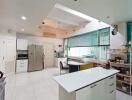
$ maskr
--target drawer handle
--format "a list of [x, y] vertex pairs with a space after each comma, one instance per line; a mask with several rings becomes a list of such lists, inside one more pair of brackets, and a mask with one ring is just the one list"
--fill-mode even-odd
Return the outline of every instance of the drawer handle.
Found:
[[115, 77], [113, 76], [108, 79], [113, 79]]
[[91, 86], [91, 88], [93, 88], [97, 86], [96, 83], [95, 85]]
[[113, 90], [109, 92], [111, 93], [111, 94], [115, 91]]
[[113, 83], [108, 86], [113, 86], [115, 84]]

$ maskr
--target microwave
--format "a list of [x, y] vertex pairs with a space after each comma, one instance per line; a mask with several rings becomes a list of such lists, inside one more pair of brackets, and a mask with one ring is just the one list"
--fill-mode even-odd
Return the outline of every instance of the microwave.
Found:
[[16, 56], [17, 60], [28, 59], [28, 51], [26, 50], [18, 50], [17, 53], [17, 58]]

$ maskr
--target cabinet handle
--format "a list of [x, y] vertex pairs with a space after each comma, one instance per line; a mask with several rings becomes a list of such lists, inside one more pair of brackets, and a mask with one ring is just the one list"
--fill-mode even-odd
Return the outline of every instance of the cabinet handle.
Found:
[[22, 65], [19, 67], [24, 67]]
[[115, 77], [113, 76], [108, 79], [113, 79]]
[[108, 86], [113, 86], [115, 84], [113, 83]]
[[111, 93], [111, 94], [115, 91], [113, 90], [109, 92]]
[[91, 86], [91, 88], [93, 88], [97, 86], [96, 83], [95, 85]]

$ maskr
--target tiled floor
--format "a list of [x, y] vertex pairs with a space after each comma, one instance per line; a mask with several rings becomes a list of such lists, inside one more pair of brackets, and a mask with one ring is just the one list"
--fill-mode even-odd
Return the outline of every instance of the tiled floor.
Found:
[[[33, 72], [29, 73], [25, 73], [17, 74], [13, 76], [7, 77], [6, 82], [7, 82], [6, 87], [6, 99], [4, 100], [58, 100], [58, 86], [56, 82], [52, 79], [52, 77], [59, 74], [59, 70], [56, 68], [49, 68], [51, 69], [46, 69], [42, 71]], [[132, 97], [129, 96], [125, 94], [118, 91], [117, 94], [117, 100], [132, 100]]]

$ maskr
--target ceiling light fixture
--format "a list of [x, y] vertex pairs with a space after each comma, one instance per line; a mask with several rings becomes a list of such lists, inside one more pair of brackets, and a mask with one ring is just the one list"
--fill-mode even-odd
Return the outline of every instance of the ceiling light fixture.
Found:
[[43, 24], [45, 24], [44, 20], [42, 23]]
[[58, 3], [55, 5], [55, 9], [56, 8], [69, 13], [80, 17], [86, 20], [91, 21], [98, 21], [98, 20], [94, 18], [82, 13], [75, 10], [69, 8]]
[[26, 20], [27, 18], [24, 16], [21, 17], [22, 20]]
[[21, 29], [21, 31], [24, 31], [24, 29]]

